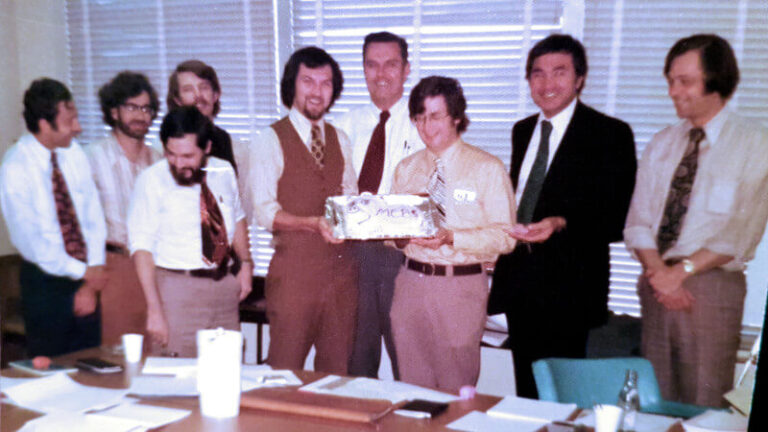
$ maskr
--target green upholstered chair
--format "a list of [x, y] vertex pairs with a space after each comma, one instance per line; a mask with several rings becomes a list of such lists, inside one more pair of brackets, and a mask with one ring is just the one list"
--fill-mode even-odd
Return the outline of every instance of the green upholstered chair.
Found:
[[676, 417], [689, 418], [702, 413], [711, 407], [706, 407], [663, 400], [659, 388], [652, 364], [646, 359], [638, 357], [628, 357], [624, 358], [588, 359], [551, 358], [539, 360], [533, 363], [533, 371], [540, 400], [575, 403], [582, 409], [592, 408], [593, 404], [615, 404], [620, 390], [623, 385], [626, 369], [632, 369], [638, 371], [638, 385], [641, 408], [641, 412], [659, 414]]

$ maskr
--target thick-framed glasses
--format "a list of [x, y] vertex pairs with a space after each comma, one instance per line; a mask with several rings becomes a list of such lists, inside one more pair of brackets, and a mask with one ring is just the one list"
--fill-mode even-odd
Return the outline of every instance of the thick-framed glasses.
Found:
[[450, 115], [449, 113], [443, 113], [435, 112], [428, 115], [422, 114], [415, 116], [414, 120], [417, 125], [424, 125], [428, 121], [433, 122], [437, 122], [444, 119]]
[[120, 106], [124, 107], [129, 113], [134, 113], [139, 111], [150, 116], [155, 114], [155, 110], [149, 105], [144, 105], [140, 106], [132, 103], [126, 103]]

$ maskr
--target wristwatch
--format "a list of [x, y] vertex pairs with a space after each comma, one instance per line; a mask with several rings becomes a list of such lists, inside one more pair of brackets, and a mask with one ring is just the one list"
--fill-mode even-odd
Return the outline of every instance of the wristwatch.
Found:
[[692, 275], [695, 273], [695, 266], [693, 262], [688, 258], [685, 258], [681, 260], [681, 262], [684, 270], [687, 274]]

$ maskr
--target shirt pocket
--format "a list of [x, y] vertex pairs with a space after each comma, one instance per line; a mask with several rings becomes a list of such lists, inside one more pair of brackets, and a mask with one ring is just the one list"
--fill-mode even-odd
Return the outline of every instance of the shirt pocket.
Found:
[[732, 180], [720, 179], [714, 179], [712, 186], [707, 202], [707, 211], [717, 214], [728, 214], [732, 212], [736, 198], [738, 187], [738, 182]]

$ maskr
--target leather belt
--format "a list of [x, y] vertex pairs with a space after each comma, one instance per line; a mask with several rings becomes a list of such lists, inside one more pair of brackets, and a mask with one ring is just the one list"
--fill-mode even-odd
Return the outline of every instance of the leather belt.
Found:
[[234, 266], [228, 268], [224, 266], [211, 269], [190, 269], [192, 270], [174, 269], [166, 268], [157, 266], [158, 268], [170, 272], [198, 278], [207, 278], [216, 281], [223, 279], [227, 274], [230, 269], [234, 275], [237, 273]]
[[452, 275], [453, 276], [460, 276], [478, 274], [483, 272], [482, 264], [479, 263], [463, 265], [444, 265], [420, 262], [409, 258], [404, 258], [406, 267], [411, 270], [413, 270], [427, 275], [442, 276]]
[[106, 251], [109, 252], [126, 256], [130, 256], [130, 254], [129, 250], [125, 247], [121, 245], [114, 243], [106, 243]]

